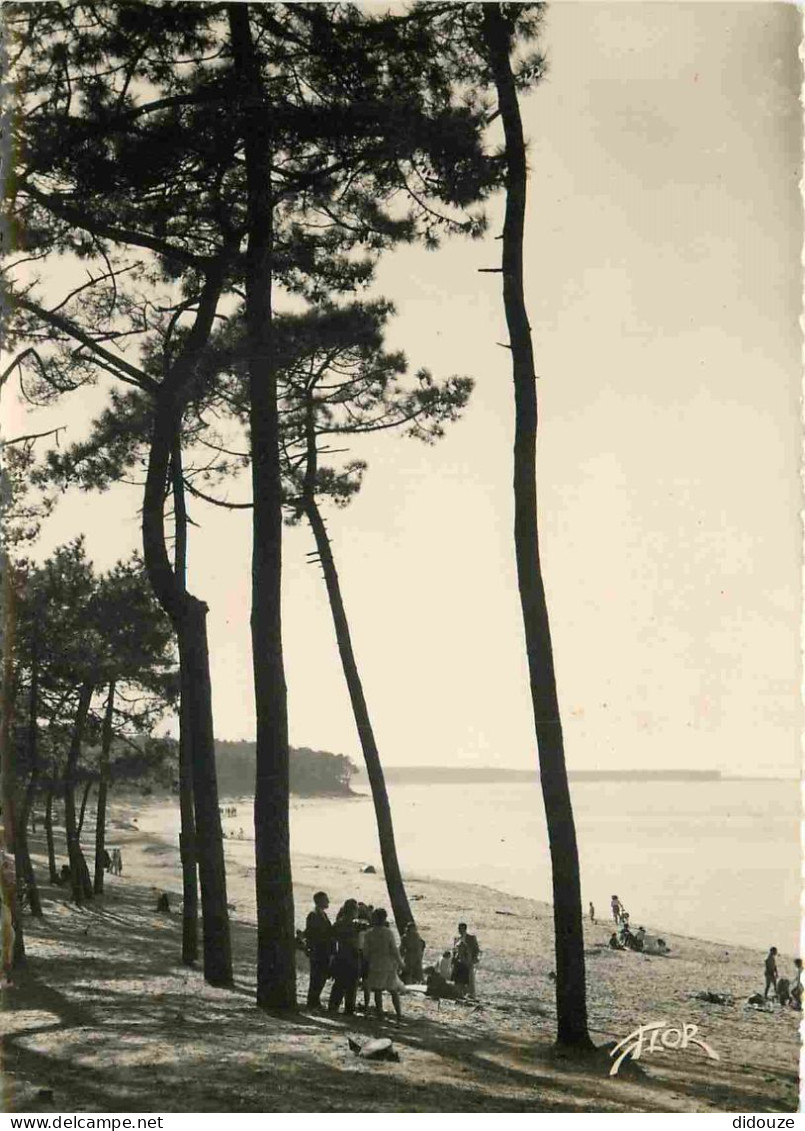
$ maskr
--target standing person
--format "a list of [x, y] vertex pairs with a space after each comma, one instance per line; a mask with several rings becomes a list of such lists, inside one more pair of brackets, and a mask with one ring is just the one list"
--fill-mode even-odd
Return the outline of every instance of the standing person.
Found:
[[371, 927], [371, 921], [372, 909], [363, 902], [359, 902], [357, 912], [357, 924], [359, 932], [360, 979], [363, 995], [363, 1012], [368, 1014], [370, 999], [370, 994], [367, 983], [368, 973], [368, 960], [364, 951], [365, 932]]
[[467, 985], [470, 997], [476, 997], [476, 983], [475, 970], [481, 955], [477, 937], [468, 933], [467, 923], [458, 923], [458, 930], [459, 934], [454, 940], [453, 954], [454, 960], [454, 979], [457, 983]]
[[424, 980], [423, 966], [422, 962], [425, 944], [418, 932], [415, 923], [409, 922], [400, 941], [400, 950], [403, 960], [404, 968], [402, 977], [405, 984], [421, 984]]
[[623, 908], [618, 896], [616, 895], [612, 895], [611, 900], [611, 911], [616, 928], [619, 925]]
[[333, 946], [333, 929], [327, 913], [329, 898], [325, 892], [319, 891], [313, 895], [314, 909], [307, 915], [305, 936], [310, 962], [310, 976], [307, 999], [307, 1009], [321, 1008], [320, 996], [330, 972], [330, 963]]
[[794, 960], [795, 974], [794, 980], [791, 989], [791, 1007], [797, 1010], [801, 1010], [803, 989], [802, 984], [802, 960], [798, 958]]
[[591, 924], [595, 924], [595, 910], [594, 905], [591, 900], [589, 903], [589, 916]]
[[119, 848], [116, 850], [117, 854], [117, 874], [122, 877], [123, 871], [122, 856], [122, 852]]
[[398, 1022], [402, 1017], [400, 997], [401, 982], [399, 976], [403, 963], [396, 941], [387, 921], [387, 912], [381, 907], [372, 912], [372, 925], [362, 938], [363, 951], [368, 963], [368, 972], [365, 982], [365, 989], [373, 993], [378, 1017], [383, 1016], [383, 991], [389, 991]]
[[768, 997], [769, 988], [773, 988], [776, 992], [778, 975], [776, 959], [778, 951], [776, 947], [771, 947], [764, 963], [765, 981], [764, 998]]
[[347, 899], [337, 916], [332, 933], [335, 950], [335, 956], [332, 963], [333, 984], [328, 1003], [328, 1012], [337, 1013], [342, 1001], [344, 1002], [344, 1012], [348, 1015], [354, 1014], [358, 983], [361, 973], [360, 927], [357, 918], [358, 905], [356, 899]]

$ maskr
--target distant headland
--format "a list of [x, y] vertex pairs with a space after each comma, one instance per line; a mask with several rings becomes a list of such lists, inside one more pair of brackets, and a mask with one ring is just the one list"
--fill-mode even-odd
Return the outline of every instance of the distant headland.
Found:
[[[406, 767], [389, 765], [384, 771], [387, 782], [405, 784], [474, 783], [537, 781], [539, 777], [537, 770], [521, 770], [497, 767], [419, 766]], [[681, 781], [690, 782], [717, 781], [722, 780], [722, 774], [716, 770], [680, 770], [668, 769], [650, 770], [628, 769], [586, 770], [569, 771], [570, 781], [619, 781], [642, 782]], [[364, 784], [367, 780], [366, 771], [362, 767], [355, 770], [352, 778], [353, 784]]]

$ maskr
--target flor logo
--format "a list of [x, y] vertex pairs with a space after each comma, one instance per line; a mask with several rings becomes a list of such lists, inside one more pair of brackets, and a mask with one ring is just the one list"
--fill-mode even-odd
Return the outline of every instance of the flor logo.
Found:
[[644, 1053], [651, 1053], [663, 1050], [675, 1050], [686, 1049], [693, 1046], [700, 1048], [710, 1059], [719, 1060], [718, 1054], [698, 1036], [698, 1025], [684, 1022], [680, 1027], [670, 1025], [664, 1021], [656, 1021], [642, 1025], [617, 1044], [610, 1054], [610, 1058], [616, 1058], [610, 1070], [610, 1076], [616, 1075], [621, 1064], [629, 1054], [634, 1061], [639, 1060]]

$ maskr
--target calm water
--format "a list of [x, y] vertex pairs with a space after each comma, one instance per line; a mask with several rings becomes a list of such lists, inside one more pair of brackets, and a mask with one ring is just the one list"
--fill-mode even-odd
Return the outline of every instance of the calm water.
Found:
[[[770, 944], [789, 954], [798, 952], [801, 875], [799, 785], [793, 782], [722, 782], [695, 783], [575, 782], [572, 788], [581, 860], [584, 907], [592, 899], [599, 917], [608, 916], [609, 896], [618, 892], [636, 925], [715, 940], [767, 948]], [[551, 899], [548, 849], [539, 787], [524, 783], [456, 785], [396, 785], [389, 788], [403, 873], [467, 881], [546, 901]], [[295, 851], [379, 863], [373, 810], [369, 796], [349, 801], [315, 800], [296, 802], [292, 814], [292, 841]]]

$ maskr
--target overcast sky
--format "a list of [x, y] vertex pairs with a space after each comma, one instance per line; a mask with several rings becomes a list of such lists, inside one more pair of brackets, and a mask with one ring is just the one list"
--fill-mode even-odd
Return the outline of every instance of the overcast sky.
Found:
[[[799, 772], [800, 522], [799, 449], [801, 246], [798, 15], [792, 6], [758, 3], [563, 3], [551, 6], [544, 29], [549, 76], [523, 105], [531, 165], [526, 264], [541, 397], [539, 480], [543, 554], [570, 768], [715, 768], [739, 774]], [[390, 342], [436, 374], [469, 373], [478, 384], [465, 418], [436, 449], [384, 434], [354, 449], [370, 463], [363, 493], [329, 523], [357, 654], [381, 752], [387, 764], [474, 764], [530, 767], [536, 760], [513, 559], [511, 486], [512, 390], [498, 276], [476, 273], [500, 260], [498, 205], [485, 241], [447, 244], [437, 254], [408, 248], [383, 261], [376, 289], [398, 305]], [[360, 756], [319, 569], [304, 562], [313, 538], [302, 527], [286, 534], [284, 627], [292, 743]], [[190, 554], [190, 588], [209, 603], [216, 732], [222, 738], [254, 737], [248, 619], [249, 519], [196, 504]], [[85, 529], [91, 555], [103, 567], [139, 544], [138, 492], [124, 488], [102, 497], [67, 497], [45, 531], [44, 548]], [[49, 413], [77, 439], [89, 401]], [[20, 422], [7, 399], [8, 428]]]

